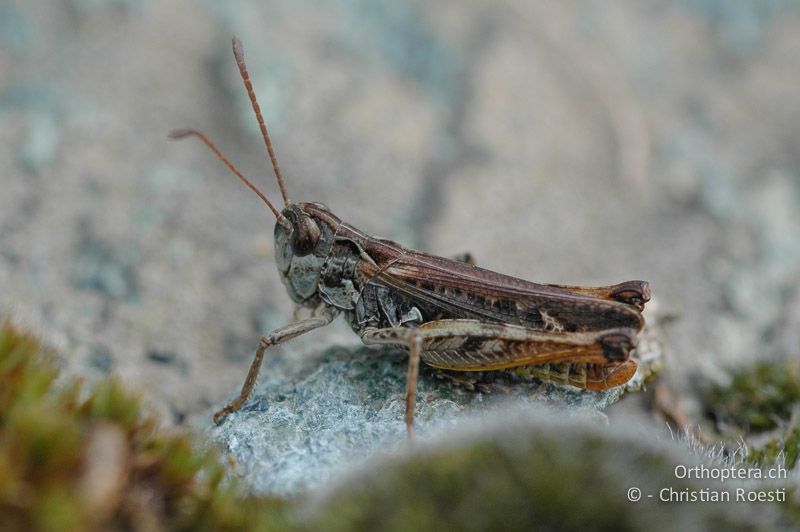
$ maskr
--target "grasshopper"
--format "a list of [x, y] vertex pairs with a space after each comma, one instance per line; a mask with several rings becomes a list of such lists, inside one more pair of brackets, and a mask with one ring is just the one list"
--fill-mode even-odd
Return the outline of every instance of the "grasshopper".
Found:
[[214, 415], [215, 424], [241, 407], [252, 393], [266, 349], [331, 323], [341, 313], [366, 345], [395, 344], [406, 347], [409, 353], [405, 397], [405, 421], [408, 436], [413, 437], [416, 388], [420, 360], [435, 368], [466, 372], [516, 368], [558, 382], [590, 390], [603, 390], [626, 383], [638, 368], [630, 356], [644, 323], [642, 311], [650, 296], [649, 283], [637, 280], [604, 287], [586, 287], [539, 284], [480, 268], [468, 257], [449, 259], [406, 248], [390, 240], [372, 237], [341, 220], [320, 202], [291, 203], [246, 67], [241, 42], [233, 37], [233, 53], [262, 134], [285, 206], [280, 211], [230, 163], [203, 133], [189, 128], [170, 132], [170, 138], [197, 137], [270, 208], [276, 219], [274, 233], [276, 266], [291, 299], [300, 307], [311, 309], [310, 316], [275, 330], [262, 337], [239, 396]]

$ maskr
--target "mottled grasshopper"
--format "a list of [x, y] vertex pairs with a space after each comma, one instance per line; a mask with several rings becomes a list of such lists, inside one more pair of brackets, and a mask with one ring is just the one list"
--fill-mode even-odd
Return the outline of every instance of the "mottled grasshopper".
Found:
[[326, 206], [316, 202], [294, 204], [290, 200], [246, 69], [241, 42], [233, 37], [233, 51], [264, 140], [284, 202], [281, 212], [223, 156], [204, 134], [191, 129], [172, 131], [173, 140], [195, 135], [270, 207], [277, 220], [274, 230], [276, 265], [290, 296], [298, 306], [312, 309], [311, 316], [273, 331], [262, 338], [239, 396], [213, 416], [215, 423], [241, 407], [252, 392], [266, 349], [328, 324], [341, 313], [365, 344], [399, 344], [409, 350], [405, 421], [409, 436], [413, 435], [416, 386], [420, 359], [432, 367], [458, 371], [482, 371], [525, 367], [554, 381], [592, 390], [601, 390], [626, 383], [638, 368], [629, 355], [637, 343], [637, 335], [645, 323], [641, 313], [651, 294], [645, 281], [630, 281], [611, 286], [594, 288], [537, 284], [480, 268], [467, 259], [449, 259], [411, 250], [391, 241], [370, 236], [337, 218]]

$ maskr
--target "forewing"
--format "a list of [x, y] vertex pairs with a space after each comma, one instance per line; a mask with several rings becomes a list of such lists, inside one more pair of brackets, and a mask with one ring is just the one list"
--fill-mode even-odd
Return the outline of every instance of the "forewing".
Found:
[[377, 273], [370, 282], [387, 286], [439, 314], [434, 318], [472, 318], [521, 325], [539, 330], [561, 331], [570, 332], [600, 330], [618, 327], [626, 327], [640, 330], [644, 324], [640, 313], [634, 306], [575, 292], [566, 287], [538, 284], [487, 270], [468, 264], [421, 253], [411, 252], [403, 255]]

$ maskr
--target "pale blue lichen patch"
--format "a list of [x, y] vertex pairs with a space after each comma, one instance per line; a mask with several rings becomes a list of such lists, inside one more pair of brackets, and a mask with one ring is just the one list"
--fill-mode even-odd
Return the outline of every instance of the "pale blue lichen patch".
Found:
[[58, 105], [58, 98], [49, 90], [37, 85], [20, 84], [7, 87], [0, 95], [0, 112], [15, 112], [23, 114], [27, 130], [19, 153], [19, 163], [27, 170], [37, 172], [51, 165], [58, 155], [58, 150], [61, 140], [61, 131], [63, 126]]
[[750, 52], [761, 42], [773, 21], [777, 18], [797, 9], [800, 5], [796, 0], [772, 0], [768, 2], [760, 0], [681, 0], [681, 2], [705, 16], [707, 20], [719, 28], [725, 44], [739, 52]]
[[81, 239], [77, 248], [74, 266], [74, 279], [77, 289], [96, 291], [106, 297], [132, 303], [138, 301], [138, 291], [133, 258], [130, 252], [100, 238], [92, 232], [88, 222], [82, 222]]

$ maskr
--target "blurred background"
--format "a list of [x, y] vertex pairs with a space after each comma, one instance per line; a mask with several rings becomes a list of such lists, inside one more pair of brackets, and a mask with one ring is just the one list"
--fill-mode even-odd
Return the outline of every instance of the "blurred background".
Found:
[[[293, 310], [273, 264], [271, 213], [197, 141], [168, 142], [167, 131], [185, 126], [201, 129], [276, 202], [280, 198], [229, 45], [233, 33], [242, 38], [251, 75], [293, 200], [325, 202], [339, 216], [367, 232], [442, 255], [471, 251], [481, 266], [539, 282], [606, 285], [630, 279], [649, 279], [659, 311], [676, 317], [666, 329], [670, 351], [661, 379], [676, 391], [690, 417], [700, 415], [695, 400], [697, 378], [716, 379], [732, 366], [770, 357], [800, 356], [800, 2], [789, 0], [637, 0], [602, 2], [323, 0], [296, 2], [141, 0], [1, 0], [0, 21], [0, 312], [37, 332], [63, 352], [66, 372], [91, 379], [113, 372], [141, 389], [175, 423], [204, 410], [238, 390], [260, 335], [291, 320]], [[298, 340], [297, 352], [359, 340], [342, 324]]]

